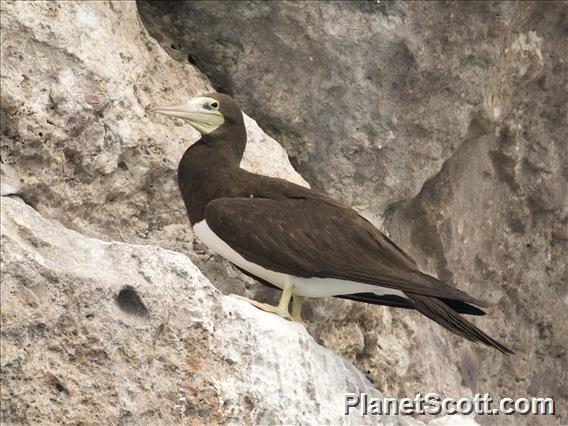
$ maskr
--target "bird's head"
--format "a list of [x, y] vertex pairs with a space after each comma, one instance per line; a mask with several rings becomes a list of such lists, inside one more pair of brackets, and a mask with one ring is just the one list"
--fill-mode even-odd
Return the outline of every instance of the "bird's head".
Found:
[[244, 126], [241, 110], [236, 103], [230, 96], [219, 93], [211, 93], [196, 97], [177, 104], [150, 107], [148, 111], [182, 119], [203, 135], [208, 135], [216, 131], [221, 128], [229, 128], [235, 126]]

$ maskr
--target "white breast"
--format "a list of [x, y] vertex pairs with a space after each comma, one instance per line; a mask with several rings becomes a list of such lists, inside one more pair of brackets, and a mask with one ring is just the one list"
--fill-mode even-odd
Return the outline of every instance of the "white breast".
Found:
[[324, 297], [360, 293], [373, 293], [377, 295], [384, 295], [388, 294], [407, 298], [402, 291], [381, 287], [369, 284], [332, 278], [321, 278], [315, 277], [309, 278], [299, 277], [269, 270], [259, 265], [253, 263], [245, 259], [227, 244], [210, 229], [204, 219], [193, 226], [194, 233], [207, 247], [239, 267], [256, 276], [265, 280], [282, 289], [292, 287], [294, 294], [307, 297]]

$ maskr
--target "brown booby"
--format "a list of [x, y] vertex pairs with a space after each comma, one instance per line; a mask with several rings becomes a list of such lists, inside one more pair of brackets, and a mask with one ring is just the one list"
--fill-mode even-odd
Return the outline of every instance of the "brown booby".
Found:
[[[480, 342], [507, 354], [513, 352], [489, 336], [459, 314], [484, 315], [487, 304], [420, 271], [414, 260], [385, 235], [354, 210], [324, 195], [285, 180], [251, 173], [240, 168], [247, 138], [242, 112], [234, 100], [226, 94], [210, 93], [179, 104], [153, 108], [149, 111], [183, 119], [201, 134], [201, 139], [186, 150], [178, 166], [178, 183], [195, 235], [212, 250], [227, 259], [248, 275], [283, 291], [279, 304], [270, 310], [263, 303], [255, 305], [300, 322], [302, 298], [334, 296], [369, 303], [417, 310], [447, 329], [473, 342]], [[292, 298], [292, 315], [287, 309]]]

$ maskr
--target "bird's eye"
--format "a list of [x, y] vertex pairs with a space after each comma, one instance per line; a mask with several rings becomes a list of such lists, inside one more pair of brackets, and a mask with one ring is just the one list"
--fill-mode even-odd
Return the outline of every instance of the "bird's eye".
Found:
[[210, 106], [210, 107], [214, 109], [218, 109], [219, 107], [219, 103], [216, 101], [215, 101], [211, 103]]

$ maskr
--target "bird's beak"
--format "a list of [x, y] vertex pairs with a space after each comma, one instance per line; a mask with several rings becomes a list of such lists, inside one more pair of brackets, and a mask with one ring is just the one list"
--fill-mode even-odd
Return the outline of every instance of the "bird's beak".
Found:
[[202, 134], [208, 134], [215, 130], [224, 123], [224, 118], [218, 109], [214, 110], [205, 108], [210, 102], [215, 102], [215, 99], [203, 97], [198, 97], [189, 100], [189, 101], [176, 104], [161, 106], [150, 106], [146, 111], [161, 114], [182, 119], [188, 123]]
[[150, 106], [147, 110], [151, 112], [179, 118], [189, 120], [194, 120], [199, 118], [206, 114], [202, 109], [201, 105], [199, 105], [195, 102], [190, 101], [177, 104], [173, 104], [160, 106]]

